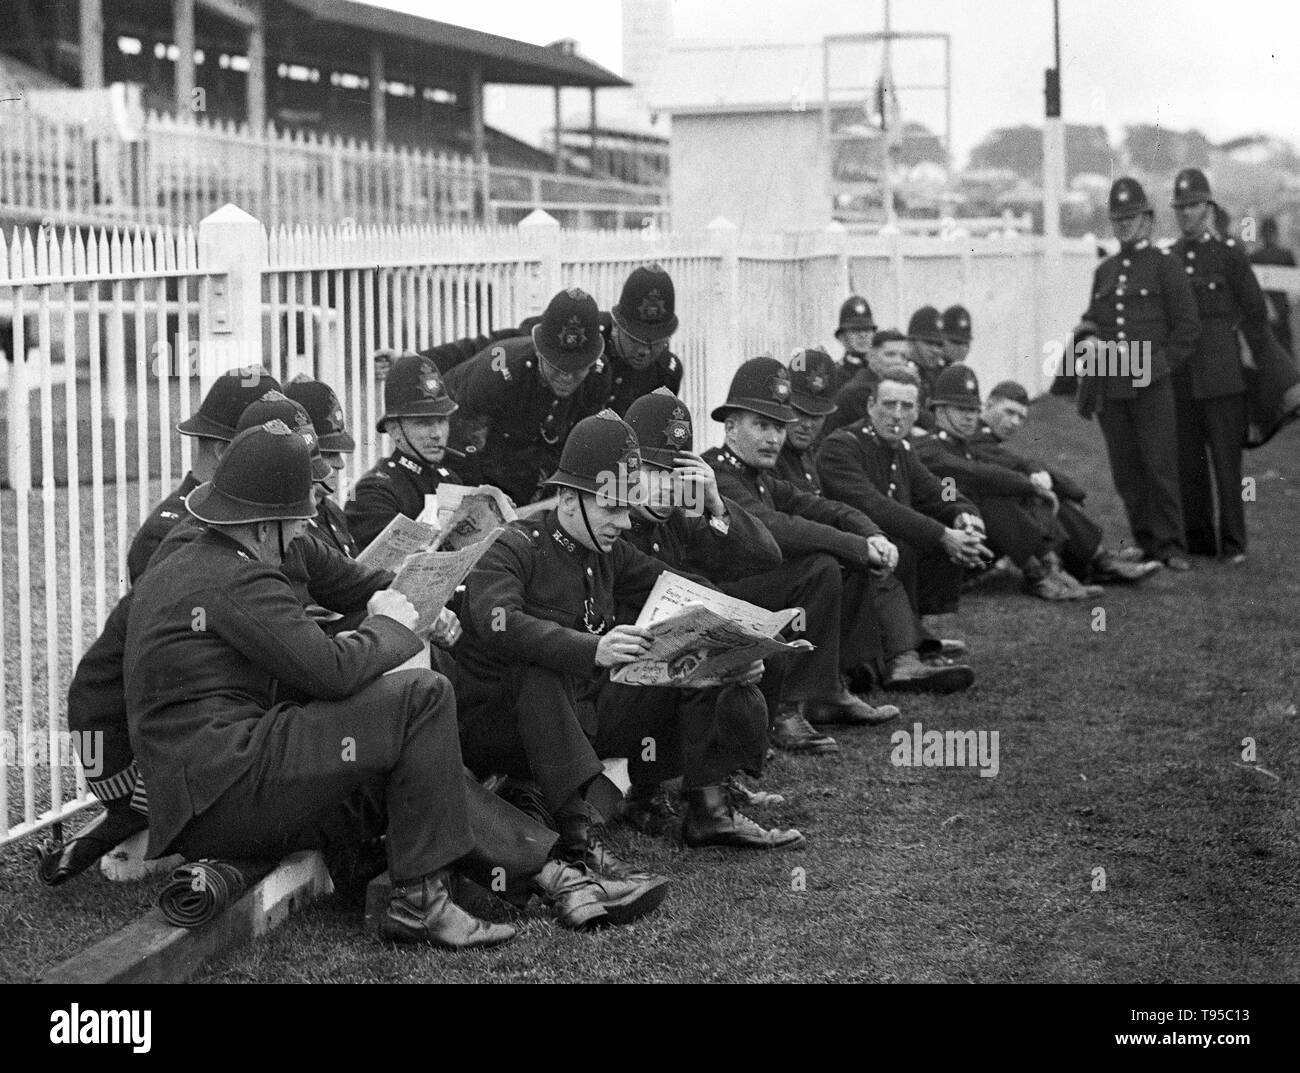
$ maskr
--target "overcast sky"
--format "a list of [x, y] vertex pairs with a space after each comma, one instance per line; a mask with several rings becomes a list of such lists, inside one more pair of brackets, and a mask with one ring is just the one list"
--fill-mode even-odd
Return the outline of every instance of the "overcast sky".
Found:
[[[1238, 0], [1230, 4], [1205, 0], [1061, 0], [1063, 89], [1067, 122], [1104, 123], [1117, 141], [1125, 124], [1148, 122], [1181, 130], [1196, 126], [1215, 141], [1260, 130], [1300, 143], [1300, 0]], [[894, 29], [952, 34], [953, 140], [958, 164], [992, 128], [1041, 121], [1043, 69], [1052, 61], [1052, 0], [893, 0]], [[584, 55], [618, 73], [622, 70], [621, 3], [614, 0], [494, 0], [475, 5], [456, 0], [366, 0], [387, 7], [540, 44], [564, 37], [576, 38]], [[813, 43], [824, 35], [883, 29], [883, 0], [673, 0], [674, 32], [680, 39]], [[532, 91], [538, 103], [501, 112], [499, 93], [489, 121], [536, 142], [538, 125], [549, 117], [549, 90]], [[899, 45], [895, 63], [896, 81], [939, 81], [941, 53], [925, 45]], [[942, 127], [942, 94], [899, 91], [903, 115]], [[565, 112], [585, 106], [585, 93], [574, 91], [564, 101]]]

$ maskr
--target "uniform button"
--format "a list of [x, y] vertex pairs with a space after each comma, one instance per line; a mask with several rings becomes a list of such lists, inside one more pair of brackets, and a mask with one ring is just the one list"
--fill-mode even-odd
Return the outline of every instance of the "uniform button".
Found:
[[1119, 316], [1116, 320], [1117, 325], [1123, 325], [1125, 322], [1125, 318]]
[[652, 546], [652, 550], [656, 553], [660, 551], [660, 546], [655, 542]]
[[623, 382], [621, 377], [616, 377], [614, 383], [617, 385], [621, 385], [622, 381]]
[[1122, 302], [1117, 302], [1116, 307], [1117, 311], [1121, 311], [1125, 308]]
[[1123, 283], [1127, 281], [1127, 277], [1126, 274], [1120, 274], [1118, 278], [1118, 282]]
[[1131, 260], [1125, 258], [1122, 262], [1122, 266], [1127, 268], [1131, 266]]
[[588, 576], [592, 576], [593, 572], [592, 568], [589, 567], [585, 569]]
[[1149, 294], [1149, 290], [1146, 288], [1142, 288], [1140, 292], [1141, 296], [1146, 296]]
[[1122, 330], [1118, 332], [1117, 331], [1117, 335], [1120, 340], [1126, 339], [1126, 333]]
[[1187, 274], [1193, 274], [1194, 270], [1193, 266], [1188, 265], [1185, 270]]
[[1125, 294], [1124, 288], [1121, 287], [1116, 289], [1116, 297], [1121, 297]]
[[894, 493], [896, 489], [896, 485], [893, 483], [891, 483], [888, 490], [890, 494]]
[[1213, 282], [1212, 282], [1208, 284], [1208, 289], [1212, 290], [1216, 288], [1217, 284]]
[[1192, 250], [1188, 250], [1186, 255], [1189, 260], [1195, 258], [1195, 252]]

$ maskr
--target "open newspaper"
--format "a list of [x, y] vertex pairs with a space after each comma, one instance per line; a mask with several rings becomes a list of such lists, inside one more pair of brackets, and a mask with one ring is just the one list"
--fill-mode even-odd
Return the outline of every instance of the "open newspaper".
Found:
[[658, 578], [635, 623], [653, 634], [652, 647], [645, 658], [614, 668], [610, 679], [620, 684], [700, 688], [721, 685], [723, 679], [757, 660], [785, 653], [811, 651], [814, 646], [806, 640], [782, 642], [776, 636], [801, 613], [795, 608], [772, 612], [666, 571]]
[[424, 635], [432, 628], [444, 606], [467, 575], [504, 529], [498, 527], [473, 544], [454, 550], [429, 550], [410, 555], [400, 566], [390, 588], [408, 596], [420, 617], [414, 632]]
[[508, 497], [498, 488], [488, 485], [473, 487], [447, 483], [439, 484], [437, 495], [438, 523], [443, 534], [437, 545], [440, 550], [454, 550], [466, 547], [482, 540], [493, 530], [503, 526], [517, 517], [516, 511]]
[[438, 527], [397, 514], [375, 539], [357, 557], [358, 562], [370, 568], [396, 571], [409, 555], [430, 550], [435, 544], [440, 534]]

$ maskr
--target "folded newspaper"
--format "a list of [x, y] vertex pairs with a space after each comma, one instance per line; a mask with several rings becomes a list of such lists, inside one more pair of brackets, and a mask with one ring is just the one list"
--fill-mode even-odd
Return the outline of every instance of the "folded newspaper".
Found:
[[420, 616], [415, 632], [424, 636], [436, 622], [440, 613], [457, 588], [504, 529], [499, 527], [490, 531], [475, 543], [453, 550], [428, 550], [409, 555], [400, 566], [390, 588], [407, 596]]
[[357, 557], [357, 562], [371, 568], [396, 571], [409, 555], [430, 550], [436, 542], [441, 532], [438, 527], [397, 514], [375, 539]]
[[781, 642], [776, 636], [802, 613], [798, 607], [772, 612], [665, 571], [653, 587], [635, 623], [653, 634], [652, 647], [645, 658], [617, 667], [611, 673], [611, 681], [631, 685], [701, 688], [722, 685], [724, 679], [758, 660], [781, 654], [811, 651], [814, 646], [807, 641]]

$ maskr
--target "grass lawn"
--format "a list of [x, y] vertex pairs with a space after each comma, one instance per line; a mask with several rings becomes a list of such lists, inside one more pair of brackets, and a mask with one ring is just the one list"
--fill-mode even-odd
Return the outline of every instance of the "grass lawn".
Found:
[[[838, 757], [776, 760], [762, 784], [789, 797], [773, 818], [804, 830], [809, 848], [785, 855], [690, 851], [674, 842], [622, 835], [633, 860], [673, 876], [675, 889], [661, 911], [636, 924], [591, 936], [564, 933], [542, 917], [527, 919], [518, 940], [497, 951], [462, 955], [384, 946], [362, 932], [359, 916], [325, 903], [210, 966], [201, 979], [212, 981], [1029, 981], [1128, 982], [1295, 981], [1300, 979], [1300, 862], [1294, 782], [1300, 775], [1299, 657], [1294, 632], [1300, 585], [1292, 547], [1300, 524], [1300, 427], [1245, 459], [1258, 499], [1249, 508], [1251, 560], [1240, 568], [1199, 563], [1191, 575], [1160, 574], [1139, 590], [1114, 589], [1087, 605], [1048, 605], [995, 582], [966, 598], [955, 627], [972, 642], [978, 684], [964, 697], [906, 699], [901, 727], [998, 731], [1000, 774], [982, 779], [974, 769], [893, 767], [889, 727], [841, 732]], [[0, 854], [0, 978], [26, 981], [149, 906], [157, 884], [114, 887], [94, 873], [52, 893], [34, 881], [21, 844]], [[1096, 423], [1082, 423], [1062, 399], [1036, 403], [1023, 450], [1071, 472], [1092, 490], [1088, 503], [1115, 545], [1125, 532]], [[1093, 630], [1095, 605], [1106, 608], [1105, 631]], [[1241, 759], [1246, 737], [1255, 741], [1256, 762]], [[1105, 870], [1105, 891], [1093, 890], [1097, 868]]]

